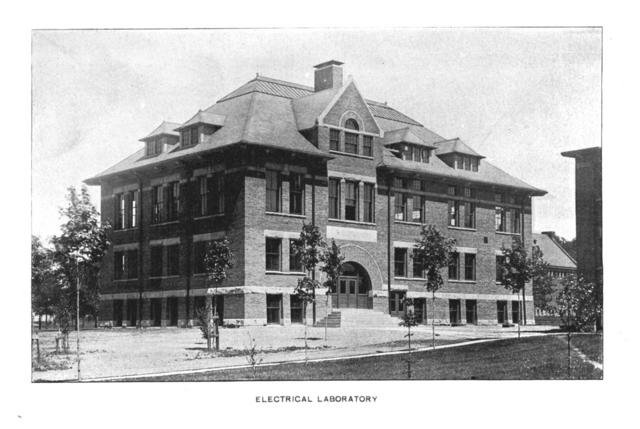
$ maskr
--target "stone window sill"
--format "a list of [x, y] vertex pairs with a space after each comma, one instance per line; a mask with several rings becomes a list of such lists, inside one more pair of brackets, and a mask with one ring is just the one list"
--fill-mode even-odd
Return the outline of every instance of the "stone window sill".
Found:
[[329, 152], [333, 154], [335, 154], [347, 156], [364, 159], [371, 160], [373, 160], [373, 156], [368, 156], [346, 152], [334, 150], [330, 150]]
[[112, 231], [116, 232], [120, 232], [135, 231], [139, 229], [139, 227], [137, 226], [133, 227], [125, 228], [115, 229]]
[[416, 226], [421, 226], [424, 224], [419, 222], [408, 221], [394, 220], [394, 223], [407, 225]]
[[464, 231], [471, 232], [477, 232], [477, 229], [475, 228], [462, 227], [454, 226], [448, 226], [448, 229]]
[[288, 217], [302, 219], [306, 219], [306, 215], [295, 214], [283, 212], [278, 212], [266, 211], [265, 213], [266, 215], [275, 216]]
[[167, 275], [165, 276], [151, 276], [150, 275], [149, 280], [159, 280], [170, 279], [179, 278], [182, 276], [178, 275]]
[[279, 271], [270, 271], [269, 270], [265, 271], [266, 276], [267, 275], [280, 275], [299, 276], [303, 276], [306, 274], [303, 272], [299, 272]]
[[468, 280], [454, 279], [450, 279], [447, 281], [454, 283], [474, 284], [478, 281], [475, 280]]
[[150, 224], [150, 226], [155, 227], [169, 225], [177, 224], [180, 222], [177, 220], [172, 220], [174, 221], [170, 221], [158, 223], [154, 223]]
[[368, 226], [376, 226], [376, 223], [360, 221], [341, 219], [329, 218], [328, 220], [331, 222], [337, 222], [350, 224]]
[[115, 279], [113, 280], [114, 282], [123, 283], [131, 281], [136, 281], [139, 279], [137, 278], [128, 278], [126, 279]]
[[502, 235], [515, 236], [520, 236], [521, 234], [522, 233], [517, 233], [502, 231], [496, 231], [496, 234]]
[[226, 214], [222, 213], [216, 213], [218, 214], [214, 214], [202, 216], [194, 217], [193, 220], [201, 220], [214, 218], [218, 217], [222, 217]]
[[394, 277], [395, 280], [408, 281], [419, 281], [423, 282], [426, 281], [426, 278], [408, 277]]

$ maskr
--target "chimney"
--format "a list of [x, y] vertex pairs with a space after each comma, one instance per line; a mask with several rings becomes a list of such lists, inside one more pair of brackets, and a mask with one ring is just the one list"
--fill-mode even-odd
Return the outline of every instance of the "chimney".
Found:
[[317, 92], [327, 89], [338, 88], [343, 85], [343, 72], [342, 67], [343, 63], [335, 60], [331, 60], [314, 66], [315, 70], [314, 91]]

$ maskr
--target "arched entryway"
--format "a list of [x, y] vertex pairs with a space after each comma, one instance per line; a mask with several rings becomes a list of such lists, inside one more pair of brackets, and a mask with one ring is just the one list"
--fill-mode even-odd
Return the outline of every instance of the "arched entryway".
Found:
[[334, 308], [357, 308], [372, 309], [371, 286], [371, 280], [366, 270], [359, 264], [350, 260], [349, 262], [344, 262], [342, 266], [343, 270], [342, 274], [338, 282], [338, 289], [332, 294], [332, 303]]

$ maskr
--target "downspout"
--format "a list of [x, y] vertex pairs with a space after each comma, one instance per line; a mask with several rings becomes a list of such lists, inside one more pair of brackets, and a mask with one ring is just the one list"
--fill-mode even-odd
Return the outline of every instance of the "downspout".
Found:
[[138, 179], [138, 195], [139, 203], [136, 208], [138, 212], [138, 234], [139, 248], [137, 253], [138, 271], [139, 294], [138, 305], [138, 325], [142, 328], [142, 304], [144, 287], [143, 268], [143, 260], [142, 253], [144, 249], [143, 224], [142, 215], [143, 211], [142, 207], [143, 203], [143, 181], [141, 175], [136, 175]]
[[192, 262], [193, 232], [192, 222], [193, 216], [193, 212], [191, 204], [193, 195], [192, 170], [187, 170], [185, 175], [186, 177], [186, 184], [184, 193], [186, 204], [184, 204], [185, 222], [185, 226], [183, 236], [185, 239], [185, 277], [186, 281], [185, 310], [185, 327], [190, 327], [190, 304], [191, 272], [193, 261]]
[[392, 250], [391, 231], [391, 191], [392, 177], [390, 173], [387, 177], [387, 275], [388, 309], [390, 315], [391, 313], [391, 254]]

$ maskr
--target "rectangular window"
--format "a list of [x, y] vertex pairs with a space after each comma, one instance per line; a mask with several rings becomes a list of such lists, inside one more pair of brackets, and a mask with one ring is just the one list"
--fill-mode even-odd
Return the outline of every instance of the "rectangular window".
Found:
[[430, 154], [430, 150], [426, 148], [422, 148], [424, 149], [421, 149], [422, 157], [422, 162], [425, 163], [429, 163]]
[[265, 240], [266, 270], [269, 271], [281, 271], [281, 238], [269, 238], [268, 236]]
[[357, 142], [358, 138], [358, 135], [353, 133], [345, 132], [345, 152], [355, 154], [359, 153], [358, 152], [358, 146]]
[[465, 264], [464, 268], [465, 280], [475, 280], [475, 267], [476, 255], [474, 254], [465, 254], [464, 257]]
[[345, 219], [357, 221], [358, 219], [359, 206], [358, 203], [358, 183], [353, 181], [345, 181]]
[[394, 273], [395, 277], [407, 277], [407, 248], [394, 248]]
[[197, 126], [192, 128], [191, 129], [191, 133], [190, 144], [193, 145], [198, 144], [200, 135], [199, 134], [199, 130]]
[[294, 272], [303, 272], [302, 262], [299, 254], [296, 254], [295, 247], [297, 240], [293, 239], [289, 239], [289, 271]]
[[290, 213], [302, 215], [303, 213], [304, 191], [304, 185], [303, 176], [300, 174], [291, 173], [289, 178], [290, 188], [290, 194], [289, 199], [290, 205], [289, 209]]
[[209, 203], [210, 209], [212, 214], [219, 214], [224, 213], [225, 209], [225, 194], [224, 190], [225, 184], [225, 176], [221, 173], [217, 173], [208, 179], [209, 184], [209, 196], [210, 198]]
[[167, 255], [167, 275], [172, 276], [180, 274], [180, 262], [179, 258], [180, 254], [179, 250], [179, 246], [179, 244], [171, 245], [166, 247]]
[[451, 257], [448, 269], [448, 275], [449, 279], [454, 280], [460, 279], [459, 278], [459, 253], [455, 252], [451, 254]]
[[424, 223], [424, 200], [422, 196], [413, 196], [412, 219], [413, 222]]
[[412, 269], [413, 277], [416, 278], [424, 278], [423, 266], [422, 261], [418, 256], [416, 251], [414, 248], [412, 258]]
[[470, 157], [466, 156], [462, 159], [464, 159], [464, 169], [467, 170], [471, 170]]
[[520, 233], [521, 225], [521, 214], [520, 210], [516, 209], [512, 209], [511, 218], [511, 232], [516, 233]]
[[363, 188], [364, 194], [364, 214], [363, 212], [364, 217], [363, 222], [375, 222], [374, 216], [375, 198], [375, 189], [374, 185], [369, 183], [365, 183]]
[[207, 249], [208, 241], [199, 241], [194, 243], [194, 252], [193, 256], [194, 266], [194, 273], [198, 274], [199, 273], [205, 273], [206, 269], [205, 258]]
[[138, 191], [131, 191], [130, 194], [130, 227], [134, 228], [137, 227], [137, 209]]
[[339, 151], [340, 133], [340, 131], [335, 129], [330, 129], [330, 136], [329, 140], [330, 144], [330, 150]]
[[163, 187], [160, 185], [152, 187], [152, 223], [159, 223], [163, 221], [164, 198], [164, 194]]
[[497, 254], [496, 259], [496, 282], [498, 283], [502, 283], [503, 281], [503, 275], [502, 266], [504, 263], [505, 257]]
[[371, 157], [372, 155], [372, 136], [365, 136], [367, 135], [363, 136], [363, 155]]
[[199, 209], [196, 216], [205, 216], [209, 214], [208, 200], [209, 196], [208, 178], [205, 176], [199, 176]]
[[474, 158], [471, 159], [471, 170], [475, 172], [479, 171], [478, 170], [478, 159], [474, 157]]
[[450, 226], [454, 226], [456, 227], [460, 225], [460, 206], [460, 202], [456, 200], [449, 200], [448, 205], [449, 203], [449, 224]]
[[475, 220], [475, 203], [465, 202], [464, 205], [464, 227], [467, 228], [474, 228], [476, 227]]
[[152, 246], [150, 249], [151, 256], [150, 267], [150, 277], [159, 277], [163, 275], [163, 246]]
[[338, 219], [340, 218], [340, 179], [329, 179], [329, 191], [328, 189], [329, 197], [329, 218]]
[[125, 278], [125, 252], [114, 252], [114, 279], [119, 280]]
[[128, 279], [134, 279], [138, 278], [138, 250], [130, 250], [126, 252], [126, 256], [125, 260], [127, 276]]
[[405, 184], [405, 183], [404, 179], [396, 177], [393, 180], [393, 187], [398, 188], [404, 188]]
[[500, 206], [496, 206], [495, 209], [495, 229], [496, 231], [505, 232], [506, 230], [506, 217], [505, 210], [504, 208]]
[[124, 205], [123, 194], [114, 194], [114, 229], [123, 229]]
[[454, 155], [454, 168], [458, 169], [462, 169], [462, 157], [459, 155]]
[[167, 221], [174, 221], [178, 219], [179, 210], [180, 192], [180, 186], [179, 182], [175, 181], [168, 184], [167, 191], [167, 198], [168, 202], [167, 211]]
[[270, 170], [266, 170], [266, 211], [273, 212], [279, 212], [281, 205], [281, 186], [280, 175], [278, 171]]
[[181, 132], [181, 136], [182, 146], [188, 146], [191, 144], [190, 141], [190, 132], [189, 130], [185, 130]]
[[407, 195], [399, 193], [396, 193], [395, 198], [395, 220], [400, 221], [405, 221], [406, 219]]

